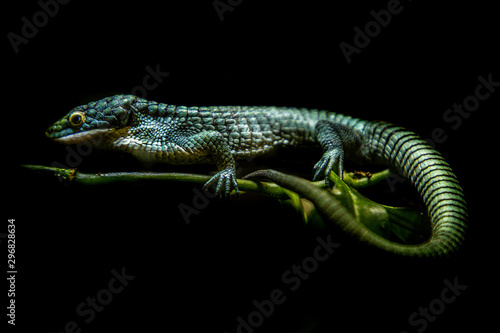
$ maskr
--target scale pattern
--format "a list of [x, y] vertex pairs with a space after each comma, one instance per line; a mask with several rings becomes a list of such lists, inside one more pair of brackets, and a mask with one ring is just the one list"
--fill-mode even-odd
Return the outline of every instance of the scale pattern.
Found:
[[344, 157], [361, 159], [367, 162], [384, 163], [396, 168], [414, 185], [425, 204], [432, 226], [432, 235], [428, 241], [417, 245], [405, 245], [392, 242], [360, 228], [345, 209], [339, 209], [327, 191], [310, 189], [310, 183], [276, 172], [263, 172], [259, 174], [273, 180], [309, 198], [346, 231], [356, 235], [362, 240], [391, 252], [412, 256], [436, 256], [445, 255], [456, 249], [462, 242], [466, 231], [467, 211], [463, 193], [456, 176], [441, 155], [413, 132], [388, 123], [367, 121], [325, 111], [278, 107], [224, 106], [196, 107], [178, 106], [145, 100], [132, 95], [116, 95], [75, 108], [49, 128], [46, 133], [48, 137], [66, 144], [90, 141], [97, 147], [128, 152], [145, 161], [178, 164], [215, 163], [220, 171], [208, 181], [205, 187], [214, 184], [217, 192], [228, 194], [233, 190], [238, 191], [234, 159], [252, 157], [268, 153], [278, 147], [317, 144], [323, 147], [324, 154], [315, 167], [315, 178], [328, 180], [328, 176], [333, 169], [341, 173]]

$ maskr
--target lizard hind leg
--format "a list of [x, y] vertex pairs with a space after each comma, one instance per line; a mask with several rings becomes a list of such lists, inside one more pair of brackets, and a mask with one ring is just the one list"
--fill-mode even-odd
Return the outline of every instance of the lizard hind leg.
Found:
[[329, 187], [332, 185], [329, 176], [332, 171], [337, 171], [340, 179], [343, 179], [343, 166], [345, 154], [346, 151], [355, 151], [362, 144], [361, 135], [355, 130], [347, 126], [327, 120], [319, 120], [315, 127], [316, 135], [318, 141], [323, 149], [324, 153], [322, 157], [314, 167], [314, 181], [320, 180], [321, 178], [325, 178], [325, 185]]

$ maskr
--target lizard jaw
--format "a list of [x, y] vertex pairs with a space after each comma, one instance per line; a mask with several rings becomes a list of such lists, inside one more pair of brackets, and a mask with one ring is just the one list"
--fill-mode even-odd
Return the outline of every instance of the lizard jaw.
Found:
[[[72, 134], [60, 137], [50, 137], [55, 141], [64, 144], [76, 144], [82, 142], [87, 142], [98, 143], [102, 142], [106, 134], [115, 129], [94, 129], [83, 132], [79, 132]], [[45, 134], [49, 137], [51, 136], [48, 133]]]

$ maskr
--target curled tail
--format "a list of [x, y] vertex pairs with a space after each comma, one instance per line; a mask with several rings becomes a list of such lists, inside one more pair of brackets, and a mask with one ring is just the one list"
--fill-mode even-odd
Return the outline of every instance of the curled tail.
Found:
[[412, 132], [400, 127], [386, 123], [374, 123], [365, 129], [369, 148], [372, 154], [400, 170], [416, 189], [425, 205], [431, 224], [431, 236], [426, 242], [412, 246], [405, 246], [395, 251], [401, 254], [423, 256], [445, 255], [457, 249], [462, 242], [467, 228], [467, 210], [462, 189], [455, 175], [449, 165], [440, 154], [425, 141]]
[[400, 127], [385, 123], [371, 123], [363, 128], [363, 135], [366, 147], [373, 159], [379, 159], [401, 170], [404, 176], [415, 186], [425, 205], [431, 224], [431, 235], [428, 240], [420, 244], [402, 244], [390, 241], [376, 234], [357, 221], [351, 213], [335, 198], [326, 191], [316, 187], [306, 180], [272, 170], [259, 170], [244, 178], [251, 178], [260, 177], [269, 179], [281, 186], [285, 187], [312, 201], [319, 211], [345, 231], [362, 241], [393, 253], [408, 256], [428, 257], [435, 256], [445, 256], [458, 248], [462, 242], [466, 231], [467, 212], [463, 193], [456, 177], [442, 156], [427, 143], [415, 134]]

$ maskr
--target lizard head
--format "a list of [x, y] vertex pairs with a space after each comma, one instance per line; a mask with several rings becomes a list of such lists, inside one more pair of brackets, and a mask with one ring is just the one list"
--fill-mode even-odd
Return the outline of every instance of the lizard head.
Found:
[[83, 105], [74, 108], [67, 114], [48, 128], [45, 134], [49, 138], [65, 144], [72, 144], [84, 141], [98, 142], [102, 142], [103, 135], [108, 136], [126, 127], [130, 112], [138, 97], [131, 95], [116, 95]]

